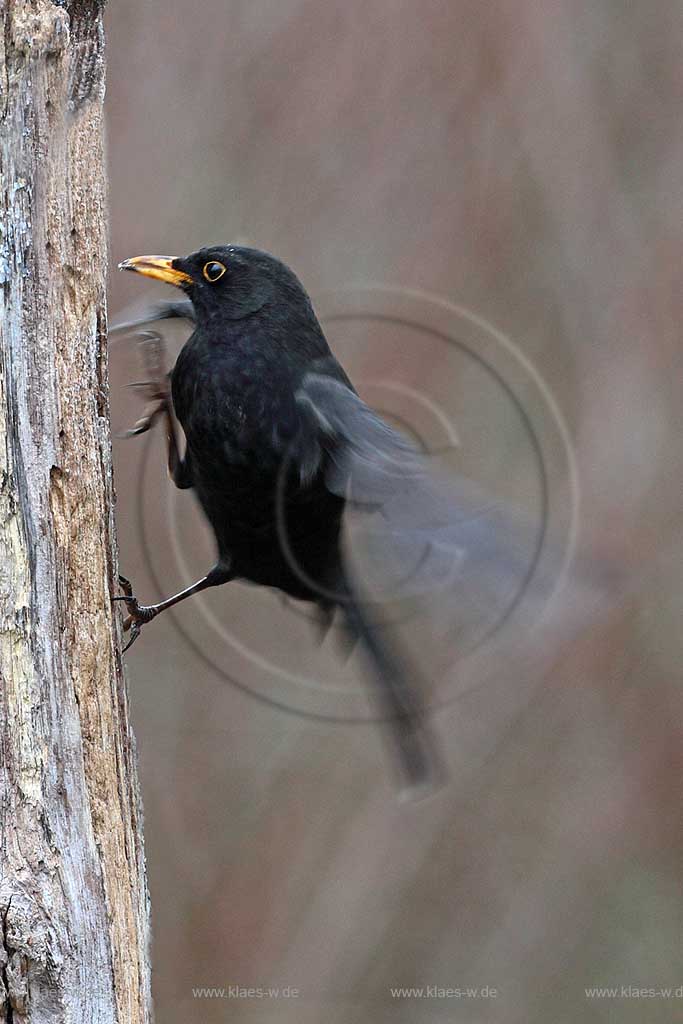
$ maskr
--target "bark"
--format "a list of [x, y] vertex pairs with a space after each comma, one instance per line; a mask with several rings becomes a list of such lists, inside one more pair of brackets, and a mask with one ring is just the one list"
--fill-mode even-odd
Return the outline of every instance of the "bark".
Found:
[[2, 834], [0, 877], [0, 1022], [141, 1022], [149, 1020], [148, 909], [137, 776], [127, 697], [121, 668], [120, 637], [111, 602], [116, 561], [109, 425], [104, 285], [106, 264], [105, 195], [102, 155], [102, 107], [104, 84], [102, 5], [94, 0], [6, 0], [0, 3], [2, 63], [0, 74], [1, 179], [0, 272], [3, 294], [0, 348], [0, 795]]

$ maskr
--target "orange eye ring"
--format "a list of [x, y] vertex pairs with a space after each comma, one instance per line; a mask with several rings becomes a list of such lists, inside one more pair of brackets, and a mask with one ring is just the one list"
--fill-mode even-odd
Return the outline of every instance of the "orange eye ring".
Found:
[[226, 266], [218, 261], [209, 261], [204, 265], [202, 273], [205, 279], [210, 283], [215, 283], [226, 273]]

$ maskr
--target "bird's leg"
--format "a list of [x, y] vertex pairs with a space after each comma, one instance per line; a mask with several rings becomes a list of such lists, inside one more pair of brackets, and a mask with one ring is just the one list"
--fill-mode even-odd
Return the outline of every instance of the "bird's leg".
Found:
[[166, 352], [164, 338], [157, 331], [146, 331], [139, 334], [140, 346], [144, 368], [149, 379], [131, 383], [128, 387], [139, 389], [145, 393], [148, 401], [142, 415], [132, 428], [121, 434], [124, 439], [147, 432], [161, 417], [164, 421], [167, 444], [167, 464], [170, 477], [179, 488], [186, 488], [192, 485], [185, 461], [181, 456], [177, 435], [170, 390], [170, 376], [166, 370]]
[[166, 370], [165, 344], [161, 335], [155, 331], [145, 331], [139, 333], [138, 337], [143, 366], [147, 379], [130, 383], [128, 387], [142, 390], [149, 403], [134, 426], [122, 434], [124, 438], [136, 436], [149, 430], [170, 405], [171, 400], [170, 395], [169, 376]]
[[128, 579], [119, 574], [119, 584], [124, 593], [113, 598], [114, 601], [124, 601], [128, 614], [123, 624], [124, 633], [130, 631], [129, 640], [123, 649], [124, 653], [130, 648], [140, 634], [142, 626], [154, 618], [163, 611], [179, 603], [187, 598], [208, 588], [214, 587], [230, 581], [233, 577], [232, 573], [225, 567], [219, 564], [197, 582], [165, 600], [153, 605], [141, 605], [133, 594], [132, 587]]

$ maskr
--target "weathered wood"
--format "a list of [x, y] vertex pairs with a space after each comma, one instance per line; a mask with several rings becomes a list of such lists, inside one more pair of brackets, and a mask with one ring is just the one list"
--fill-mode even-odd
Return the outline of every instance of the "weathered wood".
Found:
[[148, 906], [134, 749], [111, 596], [116, 561], [108, 406], [104, 285], [106, 261], [105, 194], [102, 154], [102, 105], [104, 86], [102, 3], [95, 0], [5, 0], [0, 5], [3, 68], [0, 76], [1, 172], [0, 278], [3, 289], [0, 356], [0, 801], [2, 828], [0, 884], [0, 1022], [111, 1022], [135, 1024], [149, 1020]]

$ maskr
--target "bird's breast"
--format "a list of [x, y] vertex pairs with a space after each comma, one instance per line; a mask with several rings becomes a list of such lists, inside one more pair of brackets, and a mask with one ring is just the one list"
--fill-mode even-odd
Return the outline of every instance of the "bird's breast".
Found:
[[283, 367], [278, 367], [262, 353], [254, 352], [247, 358], [236, 358], [234, 353], [211, 353], [200, 355], [189, 365], [184, 365], [180, 374], [174, 372], [173, 383], [174, 404], [194, 459], [214, 469], [222, 466], [226, 472], [231, 468], [251, 467], [261, 476], [277, 468], [288, 445], [296, 435], [300, 418], [291, 380]]

